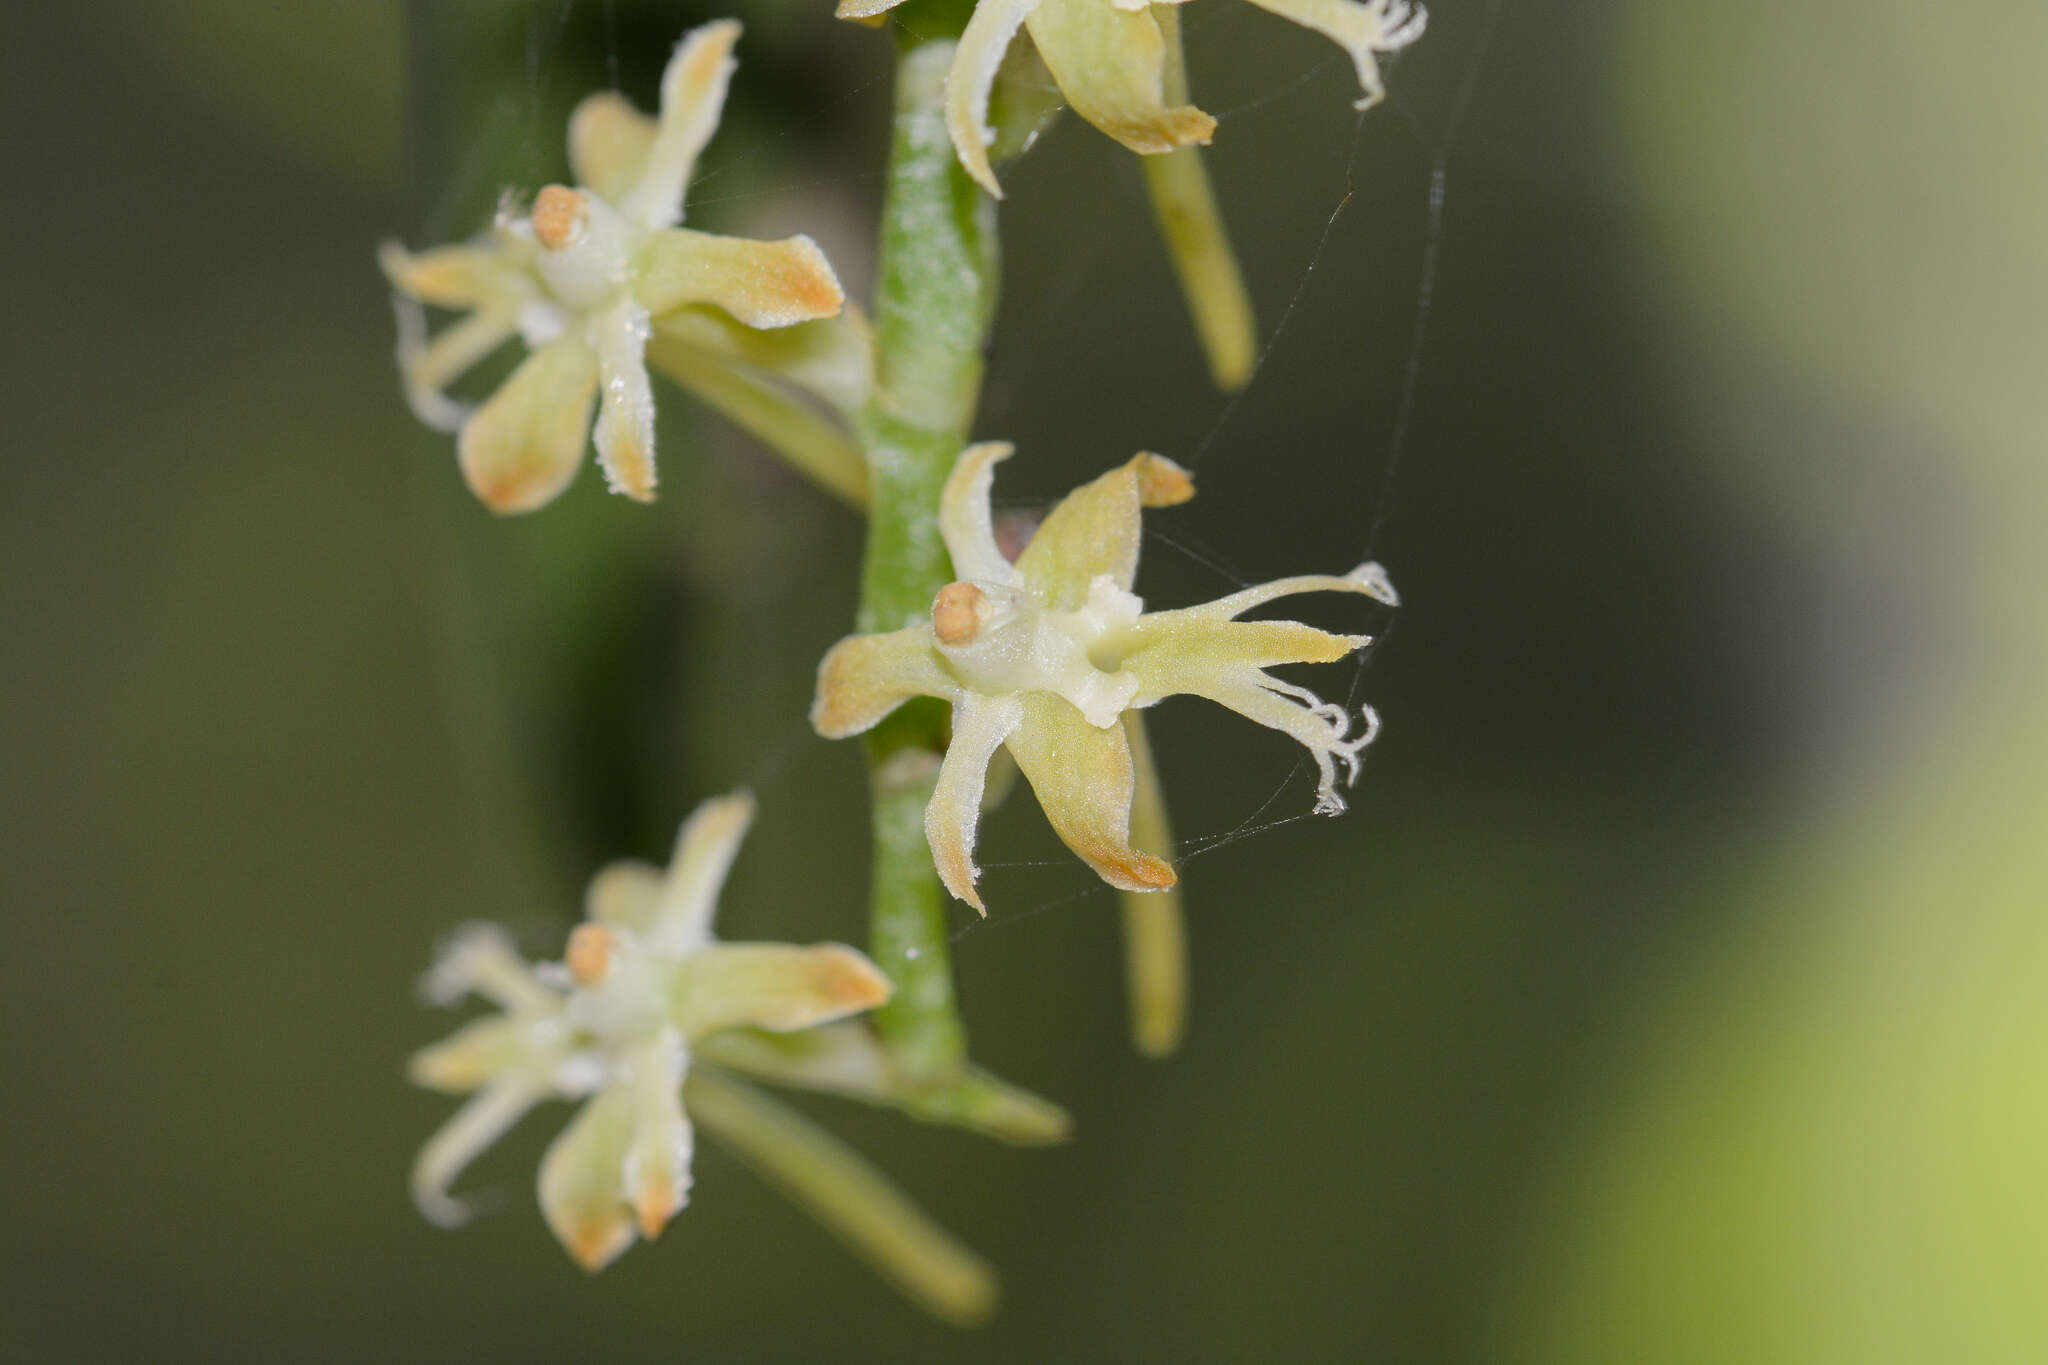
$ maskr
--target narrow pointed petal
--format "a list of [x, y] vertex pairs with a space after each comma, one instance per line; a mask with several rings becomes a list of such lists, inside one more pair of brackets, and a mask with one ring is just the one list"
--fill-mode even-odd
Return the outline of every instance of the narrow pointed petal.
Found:
[[681, 827], [654, 914], [646, 928], [651, 946], [664, 953], [678, 955], [693, 951], [711, 940], [711, 925], [720, 891], [757, 810], [753, 796], [743, 791], [702, 802]]
[[682, 1106], [681, 1089], [690, 1056], [678, 1030], [667, 1029], [634, 1050], [628, 1062], [635, 1109], [634, 1137], [624, 1165], [626, 1191], [640, 1234], [651, 1241], [687, 1201], [692, 1178], [693, 1133]]
[[455, 310], [472, 308], [503, 295], [507, 288], [505, 255], [493, 245], [467, 243], [436, 247], [412, 254], [398, 243], [386, 240], [378, 249], [378, 264], [396, 291], [436, 307]]
[[570, 118], [568, 139], [570, 165], [577, 184], [595, 191], [602, 199], [614, 202], [623, 197], [642, 173], [656, 136], [657, 123], [616, 91], [600, 91], [582, 99]]
[[636, 299], [652, 314], [659, 315], [693, 303], [718, 306], [749, 327], [769, 330], [836, 316], [845, 304], [844, 292], [824, 254], [811, 237], [801, 234], [777, 241], [761, 241], [670, 227], [655, 234], [645, 246], [634, 286]]
[[1016, 566], [1042, 604], [1065, 612], [1078, 609], [1088, 597], [1091, 582], [1099, 575], [1108, 575], [1125, 591], [1132, 589], [1139, 557], [1142, 508], [1172, 506], [1188, 500], [1195, 493], [1192, 479], [1179, 465], [1158, 455], [1143, 453], [1069, 494], [1051, 512], [1032, 537]]
[[468, 1093], [515, 1068], [535, 1070], [536, 1054], [531, 1021], [506, 1015], [491, 1015], [471, 1021], [445, 1039], [416, 1052], [407, 1063], [408, 1078], [416, 1085], [446, 1093]]
[[1353, 106], [1362, 111], [1379, 102], [1385, 95], [1374, 54], [1396, 52], [1421, 36], [1426, 26], [1427, 11], [1404, 0], [1251, 0], [1256, 5], [1332, 39], [1345, 49], [1353, 61], [1363, 96]]
[[796, 386], [844, 413], [856, 413], [868, 400], [873, 390], [874, 342], [870, 323], [855, 305], [848, 304], [836, 316], [769, 330], [745, 326], [722, 309], [706, 305], [675, 310], [655, 317], [656, 346], [669, 339]]
[[821, 662], [810, 719], [815, 731], [827, 739], [845, 738], [867, 731], [913, 696], [927, 695], [957, 702], [961, 690], [937, 659], [929, 626], [915, 626], [885, 634], [848, 636], [833, 647]]
[[451, 1005], [472, 994], [491, 1001], [507, 1011], [547, 1012], [559, 1006], [560, 996], [539, 981], [529, 963], [518, 953], [509, 936], [495, 925], [475, 921], [458, 928], [439, 948], [433, 965], [421, 983], [421, 994], [434, 1005]]
[[1012, 455], [1014, 447], [1001, 441], [970, 445], [958, 458], [940, 495], [939, 527], [958, 579], [1013, 585], [1022, 581], [1018, 570], [1003, 556], [994, 534], [990, 498], [995, 466]]
[[659, 123], [638, 179], [618, 203], [621, 211], [631, 222], [648, 229], [672, 226], [681, 220], [686, 187], [697, 159], [717, 127], [732, 72], [736, 66], [731, 54], [742, 28], [737, 20], [720, 20], [700, 26], [684, 37], [663, 74]]
[[589, 437], [592, 410], [599, 386], [596, 356], [579, 338], [564, 337], [533, 353], [465, 423], [458, 440], [458, 463], [471, 490], [493, 511], [506, 514], [535, 510], [554, 499], [574, 477]]
[[678, 979], [674, 1017], [687, 1037], [694, 1039], [729, 1028], [754, 1027], [783, 1032], [840, 1018], [883, 1004], [891, 993], [890, 983], [864, 954], [840, 944], [822, 944], [805, 947], [775, 943], [713, 944], [690, 957]]
[[1234, 711], [1248, 719], [1288, 735], [1307, 749], [1318, 767], [1317, 814], [1338, 814], [1346, 807], [1336, 788], [1340, 779], [1347, 785], [1357, 777], [1361, 752], [1376, 736], [1379, 722], [1371, 707], [1363, 708], [1356, 733], [1345, 709], [1324, 701], [1305, 688], [1262, 675], [1220, 681], [1190, 690]]
[[473, 1096], [430, 1139], [415, 1161], [410, 1180], [411, 1193], [422, 1215], [438, 1226], [451, 1229], [468, 1220], [470, 1207], [448, 1195], [450, 1187], [472, 1161], [514, 1125], [545, 1093], [545, 1088], [527, 1076], [509, 1076], [486, 1087]]
[[940, 877], [950, 893], [986, 916], [986, 908], [974, 886], [979, 873], [972, 859], [987, 771], [994, 750], [1012, 735], [1024, 718], [1024, 703], [1016, 697], [967, 695], [954, 704], [951, 738], [925, 816], [926, 836]]
[[637, 860], [620, 860], [605, 866], [592, 880], [585, 895], [585, 916], [591, 922], [646, 933], [653, 923], [662, 894], [664, 873], [650, 864]]
[[546, 1151], [539, 1169], [538, 1194], [543, 1216], [560, 1243], [587, 1272], [601, 1270], [632, 1244], [637, 1231], [626, 1188], [627, 1157], [633, 1146], [637, 1119], [635, 1091], [628, 1085], [612, 1083], [590, 1099]]
[[946, 123], [962, 167], [993, 196], [999, 199], [1004, 195], [989, 160], [988, 147], [994, 136], [988, 125], [988, 111], [992, 87], [1006, 51], [1021, 26], [1041, 0], [980, 0], [961, 36], [945, 84]]
[[1120, 658], [1120, 668], [1139, 682], [1132, 704], [1147, 707], [1166, 697], [1182, 693], [1204, 694], [1204, 689], [1217, 680], [1250, 677], [1262, 669], [1288, 664], [1338, 662], [1369, 642], [1371, 637], [1333, 634], [1295, 621], [1234, 621], [1198, 614], [1200, 609], [1149, 614], [1122, 637], [1129, 651]]
[[400, 294], [394, 298], [398, 335], [397, 358], [405, 396], [416, 417], [432, 429], [452, 434], [460, 429], [474, 411], [473, 405], [450, 399], [445, 392], [447, 385], [492, 353], [515, 333], [515, 315], [511, 309], [482, 308], [428, 338], [423, 307], [418, 301]]
[[654, 401], [645, 362], [645, 348], [650, 326], [645, 311], [622, 301], [598, 321], [594, 329], [603, 400], [593, 437], [598, 459], [610, 489], [643, 503], [654, 501], [657, 477], [654, 460], [655, 418]]
[[1369, 560], [1343, 576], [1309, 575], [1289, 577], [1250, 587], [1186, 611], [1221, 620], [1234, 618], [1253, 608], [1281, 597], [1322, 591], [1361, 594], [1390, 606], [1399, 606], [1399, 600], [1382, 566]]
[[1216, 120], [1192, 105], [1168, 106], [1163, 92], [1167, 48], [1157, 22], [1148, 10], [1131, 11], [1105, 5], [1099, 0], [1041, 0], [1027, 21], [1033, 43], [1077, 113], [1131, 150], [1147, 154], [1161, 154], [1183, 146], [1206, 144], [1213, 134]]
[[1173, 886], [1178, 878], [1170, 864], [1130, 846], [1128, 831], [1134, 787], [1133, 759], [1122, 727], [1094, 728], [1072, 705], [1057, 696], [1039, 693], [1023, 697], [1023, 721], [1007, 743], [1056, 833], [1107, 882], [1123, 890], [1148, 891]]
[[745, 1084], [701, 1071], [689, 1078], [685, 1101], [696, 1120], [756, 1172], [816, 1216], [833, 1233], [928, 1311], [961, 1325], [984, 1320], [995, 1309], [996, 1283], [989, 1265], [932, 1222], [868, 1162], [800, 1114]]

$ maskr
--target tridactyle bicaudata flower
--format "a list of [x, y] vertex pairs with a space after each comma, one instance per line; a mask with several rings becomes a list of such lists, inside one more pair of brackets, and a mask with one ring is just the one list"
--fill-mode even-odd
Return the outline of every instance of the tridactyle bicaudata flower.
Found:
[[[695, 29], [681, 42], [662, 77], [660, 117], [650, 119], [613, 91], [590, 95], [576, 109], [569, 126], [569, 156], [578, 186], [548, 185], [525, 210], [508, 201], [484, 238], [414, 254], [391, 242], [382, 249], [381, 266], [401, 296], [401, 369], [409, 400], [423, 421], [458, 432], [458, 461], [470, 488], [496, 512], [526, 512], [552, 501], [575, 475], [595, 421], [594, 442], [610, 488], [644, 502], [654, 497], [654, 404], [645, 360], [650, 336], [662, 315], [707, 304], [750, 329], [783, 328], [840, 314], [844, 295], [828, 262], [808, 235], [768, 243], [681, 229], [685, 187], [722, 111], [740, 25], [727, 19]], [[474, 410], [447, 397], [446, 386], [517, 334], [531, 353], [493, 395]], [[420, 304], [468, 313], [428, 341]]]
[[409, 1075], [423, 1087], [473, 1095], [421, 1151], [411, 1178], [415, 1199], [428, 1218], [445, 1226], [463, 1222], [468, 1210], [447, 1192], [462, 1169], [536, 1104], [553, 1097], [584, 1101], [580, 1112], [550, 1146], [539, 1169], [539, 1200], [548, 1225], [570, 1254], [588, 1270], [603, 1267], [641, 1235], [654, 1237], [687, 1200], [693, 1141], [685, 1087], [694, 1051], [734, 1029], [785, 1033], [845, 1017], [885, 1002], [892, 987], [866, 955], [846, 946], [715, 942], [710, 929], [719, 890], [754, 811], [751, 799], [741, 794], [704, 803], [684, 826], [667, 872], [634, 861], [610, 865], [589, 886], [586, 920], [570, 934], [563, 962], [529, 966], [491, 925], [469, 925], [447, 944], [425, 982], [429, 997], [448, 1004], [474, 993], [500, 1009], [413, 1056]]
[[[1001, 194], [986, 150], [993, 136], [987, 126], [991, 93], [1006, 50], [1022, 26], [1068, 102], [1082, 117], [1135, 152], [1157, 154], [1210, 141], [1216, 120], [1196, 106], [1168, 102], [1166, 77], [1170, 62], [1177, 62], [1177, 34], [1171, 44], [1154, 12], [1186, 0], [979, 0], [959, 42], [946, 90], [949, 129], [963, 165], [993, 194]], [[1251, 0], [1253, 4], [1334, 39], [1352, 57], [1362, 94], [1356, 106], [1363, 111], [1384, 97], [1376, 56], [1396, 52], [1422, 35], [1427, 12], [1407, 0]], [[838, 18], [876, 19], [903, 0], [838, 0]]]
[[972, 855], [988, 765], [999, 745], [1008, 748], [1061, 839], [1113, 886], [1136, 891], [1164, 889], [1177, 881], [1173, 867], [1128, 843], [1135, 766], [1122, 715], [1181, 693], [1203, 696], [1302, 743], [1319, 767], [1318, 813], [1341, 812], [1338, 778], [1352, 779], [1378, 721], [1366, 707], [1355, 731], [1347, 711], [1263, 670], [1281, 665], [1338, 661], [1370, 642], [1368, 636], [1333, 634], [1292, 621], [1235, 619], [1279, 597], [1318, 591], [1361, 593], [1393, 606], [1397, 598], [1378, 564], [1366, 563], [1345, 576], [1301, 575], [1258, 585], [1195, 608], [1150, 612], [1132, 591], [1139, 554], [1141, 508], [1172, 506], [1193, 497], [1193, 479], [1171, 460], [1145, 453], [1071, 493], [1048, 514], [1014, 564], [998, 549], [989, 502], [994, 469], [1012, 447], [992, 442], [963, 451], [942, 493], [938, 524], [959, 579], [939, 590], [928, 619], [896, 631], [844, 638], [822, 661], [811, 720], [820, 734], [837, 739], [866, 731], [915, 695], [939, 697], [952, 704], [952, 734], [926, 814], [926, 833], [939, 873], [952, 894], [983, 912]]

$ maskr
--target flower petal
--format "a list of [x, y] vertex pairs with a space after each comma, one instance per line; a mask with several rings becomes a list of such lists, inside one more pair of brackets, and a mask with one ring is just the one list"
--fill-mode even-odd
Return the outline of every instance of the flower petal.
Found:
[[913, 696], [928, 695], [956, 702], [961, 690], [938, 661], [928, 624], [883, 634], [848, 636], [833, 647], [821, 662], [810, 719], [816, 732], [828, 739], [846, 738], [867, 731]]
[[687, 1201], [692, 1178], [693, 1133], [683, 1108], [681, 1089], [690, 1056], [679, 1031], [670, 1028], [634, 1048], [628, 1062], [635, 1109], [634, 1138], [625, 1158], [624, 1183], [642, 1237], [654, 1239]]
[[642, 173], [656, 136], [657, 123], [617, 91], [602, 91], [589, 95], [578, 104], [570, 119], [568, 136], [570, 165], [577, 184], [590, 189], [609, 202], [621, 199]]
[[660, 120], [638, 179], [617, 203], [621, 213], [633, 223], [645, 229], [669, 227], [682, 219], [685, 189], [699, 154], [717, 128], [732, 71], [737, 67], [730, 53], [742, 32], [740, 22], [727, 19], [705, 24], [685, 35], [662, 75]]
[[675, 340], [715, 354], [731, 363], [769, 374], [814, 394], [841, 412], [856, 413], [869, 398], [873, 386], [874, 346], [870, 324], [857, 307], [849, 304], [833, 317], [763, 331], [740, 323], [723, 309], [705, 305], [679, 309], [654, 317], [656, 341]]
[[378, 263], [395, 291], [437, 307], [454, 310], [468, 309], [505, 295], [508, 271], [503, 252], [493, 245], [470, 243], [447, 245], [412, 254], [395, 241], [379, 244]]
[[453, 1005], [472, 993], [509, 1011], [547, 1012], [559, 1007], [560, 997], [540, 981], [504, 931], [491, 923], [473, 922], [459, 927], [438, 949], [434, 963], [421, 983], [421, 992], [432, 1004]]
[[717, 901], [733, 861], [757, 811], [753, 796], [743, 791], [702, 802], [681, 827], [657, 905], [645, 928], [651, 946], [666, 954], [678, 956], [692, 952], [711, 940], [711, 925]]
[[1380, 722], [1371, 707], [1361, 707], [1360, 731], [1353, 735], [1349, 714], [1341, 707], [1324, 701], [1310, 690], [1260, 673], [1215, 679], [1188, 690], [1223, 705], [1254, 722], [1285, 733], [1308, 749], [1319, 770], [1317, 814], [1338, 814], [1346, 807], [1336, 788], [1340, 773], [1347, 785], [1357, 778], [1362, 750], [1375, 739]]
[[1041, 56], [1077, 113], [1133, 151], [1155, 155], [1183, 146], [1209, 143], [1216, 120], [1193, 105], [1167, 106], [1163, 92], [1167, 49], [1158, 24], [1148, 11], [1130, 11], [1102, 4], [1102, 0], [1041, 0], [1026, 22]]
[[493, 1144], [546, 1094], [546, 1087], [532, 1076], [512, 1074], [475, 1093], [429, 1140], [416, 1159], [410, 1178], [412, 1197], [423, 1216], [438, 1226], [452, 1228], [466, 1222], [472, 1209], [449, 1196], [448, 1189], [475, 1157]]
[[644, 249], [634, 287], [635, 297], [652, 314], [659, 315], [689, 304], [711, 304], [723, 309], [749, 327], [771, 329], [836, 316], [846, 303], [843, 289], [822, 251], [810, 237], [801, 234], [778, 241], [761, 241], [699, 232], [683, 228], [668, 228], [654, 234]]
[[654, 401], [645, 362], [645, 349], [650, 327], [645, 311], [624, 300], [594, 322], [593, 331], [602, 385], [602, 405], [593, 436], [598, 459], [610, 489], [643, 503], [654, 501], [656, 480], [654, 457]]
[[516, 330], [516, 308], [483, 307], [428, 339], [423, 307], [415, 300], [400, 294], [394, 300], [398, 326], [398, 364], [407, 400], [418, 419], [433, 429], [450, 433], [458, 431], [474, 410], [472, 406], [446, 397], [446, 386], [510, 339]]
[[1006, 742], [1056, 833], [1110, 885], [1133, 891], [1157, 890], [1176, 884], [1177, 875], [1169, 863], [1129, 846], [1128, 830], [1134, 787], [1133, 759], [1123, 727], [1095, 728], [1066, 700], [1040, 692], [1023, 696], [1024, 720]]
[[440, 1042], [419, 1050], [408, 1060], [407, 1077], [417, 1086], [447, 1093], [469, 1093], [495, 1078], [519, 1066], [535, 1072], [538, 1059], [532, 1020], [503, 1015], [490, 1015], [471, 1021]]
[[1005, 53], [1016, 33], [1041, 0], [980, 0], [962, 33], [945, 81], [945, 105], [947, 126], [963, 168], [992, 195], [999, 199], [1004, 195], [988, 159], [988, 147], [994, 136], [987, 123], [990, 94]]
[[952, 734], [925, 817], [926, 836], [942, 881], [952, 894], [985, 915], [987, 910], [975, 888], [978, 872], [972, 858], [988, 765], [996, 748], [1012, 735], [1024, 718], [1024, 703], [1013, 695], [990, 697], [964, 693], [953, 708]]
[[805, 947], [780, 943], [714, 944], [690, 956], [681, 969], [676, 988], [674, 1018], [690, 1039], [736, 1027], [755, 1027], [780, 1032], [808, 1027], [874, 1007], [886, 1001], [893, 988], [866, 955], [840, 944], [822, 944]]
[[578, 338], [564, 337], [531, 354], [463, 426], [458, 442], [458, 463], [472, 491], [495, 513], [517, 513], [536, 509], [555, 498], [573, 478], [589, 436], [592, 409], [598, 389], [598, 367], [593, 351]]
[[1158, 455], [1144, 453], [1068, 495], [1046, 517], [1019, 558], [1016, 566], [1040, 603], [1057, 610], [1076, 611], [1086, 602], [1093, 579], [1106, 573], [1126, 592], [1132, 588], [1139, 556], [1141, 525], [1140, 508], [1178, 505], [1195, 495], [1192, 479], [1179, 465]]
[[1362, 111], [1371, 107], [1385, 96], [1374, 54], [1396, 52], [1419, 38], [1426, 27], [1427, 11], [1404, 0], [1251, 0], [1256, 5], [1328, 37], [1344, 48], [1353, 60], [1363, 97], [1353, 107]]
[[635, 1092], [631, 1087], [613, 1082], [590, 1099], [547, 1149], [539, 1168], [538, 1195], [544, 1217], [559, 1242], [584, 1269], [595, 1273], [633, 1244], [637, 1230], [627, 1197], [626, 1170], [628, 1153], [633, 1149], [637, 1117]]
[[990, 498], [995, 465], [1011, 456], [1015, 447], [1002, 441], [970, 445], [958, 458], [940, 495], [939, 527], [958, 579], [1014, 586], [1023, 582], [1020, 573], [1003, 555], [994, 534]]

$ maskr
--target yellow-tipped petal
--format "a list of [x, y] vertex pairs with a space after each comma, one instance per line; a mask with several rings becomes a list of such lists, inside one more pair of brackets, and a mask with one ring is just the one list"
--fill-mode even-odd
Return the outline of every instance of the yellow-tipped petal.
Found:
[[408, 1060], [407, 1076], [415, 1085], [446, 1093], [468, 1093], [515, 1068], [534, 1059], [533, 1032], [529, 1021], [504, 1015], [491, 1015], [472, 1021], [438, 1043], [419, 1050]]
[[710, 941], [717, 900], [733, 862], [754, 818], [757, 804], [750, 793], [743, 791], [701, 802], [680, 829], [658, 902], [646, 930], [651, 945], [668, 954], [684, 954]]
[[693, 1133], [683, 1108], [681, 1090], [689, 1055], [677, 1030], [668, 1029], [633, 1050], [628, 1062], [635, 1109], [634, 1136], [625, 1161], [626, 1191], [640, 1235], [652, 1240], [686, 1203], [691, 1184]]
[[735, 62], [730, 54], [742, 31], [739, 21], [727, 19], [705, 24], [684, 36], [665, 70], [661, 86], [661, 110], [655, 136], [650, 143], [639, 177], [617, 202], [622, 215], [642, 228], [668, 227], [681, 220], [686, 187], [697, 158], [716, 129]]
[[1074, 491], [1056, 506], [1037, 530], [1016, 565], [1035, 596], [1046, 606], [1069, 611], [1078, 609], [1087, 598], [1090, 584], [1098, 576], [1107, 574], [1126, 592], [1133, 586], [1140, 551], [1141, 508], [1177, 505], [1194, 496], [1192, 477], [1172, 460], [1142, 452], [1130, 461]]
[[1353, 107], [1365, 111], [1384, 98], [1384, 90], [1374, 54], [1396, 52], [1419, 38], [1426, 28], [1427, 10], [1406, 0], [1251, 0], [1256, 5], [1328, 37], [1343, 47], [1353, 60], [1362, 95]]
[[497, 1141], [546, 1093], [543, 1087], [525, 1075], [514, 1075], [498, 1080], [475, 1094], [431, 1137], [418, 1156], [411, 1173], [410, 1188], [415, 1202], [423, 1216], [440, 1227], [456, 1227], [471, 1215], [468, 1206], [448, 1196], [448, 1189], [475, 1157]]
[[642, 173], [656, 135], [656, 122], [616, 91], [600, 91], [583, 99], [570, 118], [568, 138], [570, 164], [576, 180], [610, 202], [622, 197]]
[[652, 314], [659, 315], [694, 303], [718, 306], [751, 328], [774, 329], [836, 316], [845, 304], [844, 292], [826, 257], [811, 238], [802, 234], [778, 241], [758, 241], [673, 228], [657, 232], [646, 245], [635, 284], [635, 298]]
[[959, 687], [941, 666], [933, 650], [930, 627], [918, 626], [885, 634], [848, 636], [835, 645], [821, 661], [810, 720], [817, 733], [832, 740], [864, 733], [912, 697], [927, 695], [955, 701], [959, 695]]
[[990, 500], [995, 465], [1011, 456], [1015, 447], [1002, 441], [970, 445], [958, 458], [941, 492], [938, 522], [958, 578], [1010, 585], [1020, 582], [1019, 573], [1002, 554], [994, 534]]
[[1103, 4], [1101, 0], [1039, 0], [1026, 22], [1035, 46], [1077, 113], [1133, 151], [1157, 155], [1184, 146], [1206, 144], [1213, 134], [1216, 120], [1192, 105], [1168, 106], [1163, 92], [1167, 49], [1158, 23], [1148, 10], [1130, 11]]
[[822, 944], [805, 947], [778, 943], [714, 944], [689, 957], [677, 988], [676, 1021], [690, 1039], [735, 1027], [752, 1027], [784, 1032], [840, 1018], [884, 1004], [893, 990], [889, 982], [864, 954], [840, 944]]
[[945, 107], [947, 126], [961, 164], [990, 194], [999, 199], [1004, 195], [989, 160], [988, 149], [994, 135], [988, 126], [988, 110], [992, 88], [1006, 52], [1017, 31], [1042, 0], [980, 0], [962, 33], [945, 82]]
[[385, 241], [378, 249], [379, 266], [393, 287], [401, 293], [437, 307], [452, 309], [471, 308], [504, 292], [506, 269], [502, 253], [488, 245], [460, 244], [437, 247], [418, 253], [409, 252], [397, 242]]
[[649, 326], [644, 312], [628, 302], [617, 304], [594, 327], [603, 401], [593, 437], [598, 459], [610, 489], [642, 503], [654, 501], [657, 478], [654, 459], [655, 419], [654, 401], [644, 358]]
[[636, 1237], [636, 1222], [627, 1197], [626, 1168], [636, 1129], [635, 1093], [629, 1086], [611, 1084], [589, 1100], [548, 1148], [539, 1169], [538, 1194], [543, 1216], [560, 1243], [587, 1272], [599, 1271], [629, 1247]]
[[1022, 698], [1023, 721], [1006, 742], [1052, 826], [1064, 842], [1110, 884], [1124, 890], [1145, 891], [1172, 887], [1179, 878], [1169, 863], [1131, 847], [1128, 834], [1135, 775], [1130, 747], [1121, 725], [1095, 729], [1068, 701], [1038, 692]]
[[555, 498], [574, 477], [586, 445], [598, 386], [598, 366], [592, 350], [579, 339], [565, 336], [531, 355], [465, 423], [458, 440], [458, 463], [472, 491], [494, 512], [510, 514], [534, 510]]
[[988, 765], [996, 748], [1010, 738], [1024, 718], [1024, 704], [1017, 697], [968, 694], [955, 703], [951, 737], [925, 817], [926, 834], [938, 873], [950, 893], [985, 915], [987, 910], [974, 886], [979, 874], [972, 859]]

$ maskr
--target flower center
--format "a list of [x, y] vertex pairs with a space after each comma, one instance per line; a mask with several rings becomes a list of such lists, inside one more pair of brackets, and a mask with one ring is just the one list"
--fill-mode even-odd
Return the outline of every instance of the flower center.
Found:
[[932, 631], [942, 654], [962, 682], [981, 694], [1049, 691], [1068, 700], [1098, 729], [1112, 724], [1137, 691], [1137, 679], [1125, 672], [1099, 669], [1090, 656], [1111, 631], [1136, 619], [1143, 604], [1105, 576], [1093, 583], [1087, 600], [1078, 611], [1059, 611], [1042, 607], [1022, 591], [962, 581], [949, 584], [939, 592], [932, 606]]
[[551, 293], [566, 307], [588, 312], [609, 299], [628, 284], [634, 235], [626, 222], [600, 198], [587, 192], [551, 184], [538, 193], [531, 214], [532, 231], [543, 251], [536, 265]]

